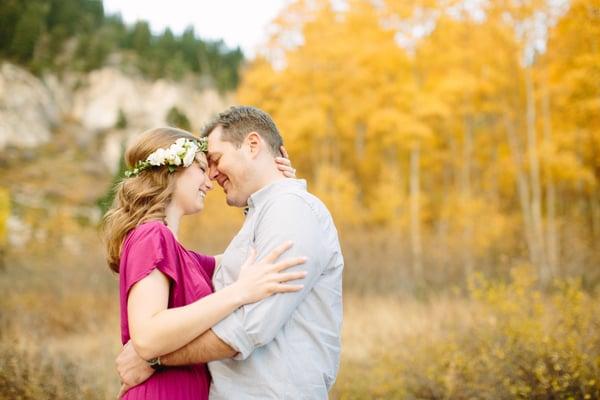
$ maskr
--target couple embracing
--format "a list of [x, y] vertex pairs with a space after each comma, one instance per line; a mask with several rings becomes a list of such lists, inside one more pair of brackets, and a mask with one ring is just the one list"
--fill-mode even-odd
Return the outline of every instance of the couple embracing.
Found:
[[[109, 267], [120, 274], [121, 335], [124, 346], [117, 359], [117, 369], [123, 382], [120, 396], [124, 399], [233, 399], [325, 399], [335, 380], [339, 364], [342, 315], [342, 277], [343, 261], [336, 229], [330, 214], [321, 201], [307, 191], [305, 181], [295, 179], [295, 172], [287, 158], [280, 133], [269, 114], [253, 107], [241, 106], [231, 108], [220, 114], [204, 129], [200, 139], [180, 129], [158, 128], [143, 133], [126, 149], [125, 158], [130, 169], [118, 187], [113, 206], [104, 217], [103, 229]], [[209, 256], [185, 248], [176, 238], [181, 217], [202, 211], [205, 197], [212, 188], [214, 180], [225, 190], [227, 205], [246, 209], [243, 226], [222, 255]]]

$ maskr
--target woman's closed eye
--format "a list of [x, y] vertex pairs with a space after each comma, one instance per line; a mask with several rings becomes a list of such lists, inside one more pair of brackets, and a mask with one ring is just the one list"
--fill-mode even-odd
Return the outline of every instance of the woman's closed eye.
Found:
[[198, 162], [197, 164], [200, 169], [203, 173], [206, 173], [208, 171], [208, 167], [206, 163], [204, 162]]

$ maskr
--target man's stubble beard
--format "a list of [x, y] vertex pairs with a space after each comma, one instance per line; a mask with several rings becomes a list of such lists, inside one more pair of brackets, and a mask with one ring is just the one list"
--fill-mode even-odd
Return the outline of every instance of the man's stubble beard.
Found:
[[[229, 190], [230, 193], [226, 193], [226, 201], [227, 205], [233, 207], [242, 208], [247, 207], [247, 203], [250, 196], [246, 196], [246, 198], [242, 200], [238, 196], [234, 195], [236, 194], [234, 190], [233, 191], [231, 186]], [[238, 192], [239, 195], [242, 190], [240, 189], [236, 191]]]
[[234, 200], [236, 199], [230, 199], [227, 195], [226, 197], [226, 201], [227, 205], [232, 207], [243, 208], [247, 206], [247, 201], [243, 204], [240, 203], [242, 202], [236, 201]]

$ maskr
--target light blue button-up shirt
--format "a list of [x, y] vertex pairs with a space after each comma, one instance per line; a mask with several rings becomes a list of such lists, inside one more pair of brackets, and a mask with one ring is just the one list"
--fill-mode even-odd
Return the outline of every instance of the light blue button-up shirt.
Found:
[[209, 367], [213, 380], [210, 393], [211, 400], [266, 399], [326, 399], [336, 377], [339, 365], [342, 316], [342, 281], [343, 259], [336, 229], [330, 214], [322, 202], [306, 191], [306, 182], [302, 180], [286, 179], [274, 183], [253, 194], [248, 201], [249, 209], [243, 226], [226, 250], [213, 278], [215, 289], [219, 290], [237, 279], [240, 267], [247, 258], [250, 246], [255, 246], [260, 260], [285, 241], [292, 240], [294, 245], [283, 257], [308, 256], [308, 262], [287, 270], [305, 270], [309, 273], [301, 282], [305, 287], [300, 292], [277, 294], [259, 302], [242, 307], [213, 327], [214, 333], [238, 352], [236, 358], [210, 362]]

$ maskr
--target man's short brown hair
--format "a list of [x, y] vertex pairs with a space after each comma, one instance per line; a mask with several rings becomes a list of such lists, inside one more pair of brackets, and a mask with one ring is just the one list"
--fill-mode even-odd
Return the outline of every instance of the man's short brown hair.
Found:
[[249, 132], [256, 132], [266, 141], [271, 152], [275, 156], [281, 155], [280, 148], [283, 144], [282, 138], [274, 122], [269, 114], [257, 108], [249, 106], [233, 106], [219, 114], [202, 129], [201, 137], [207, 137], [216, 127], [221, 127], [223, 131], [222, 136], [222, 140], [233, 143], [238, 149]]

